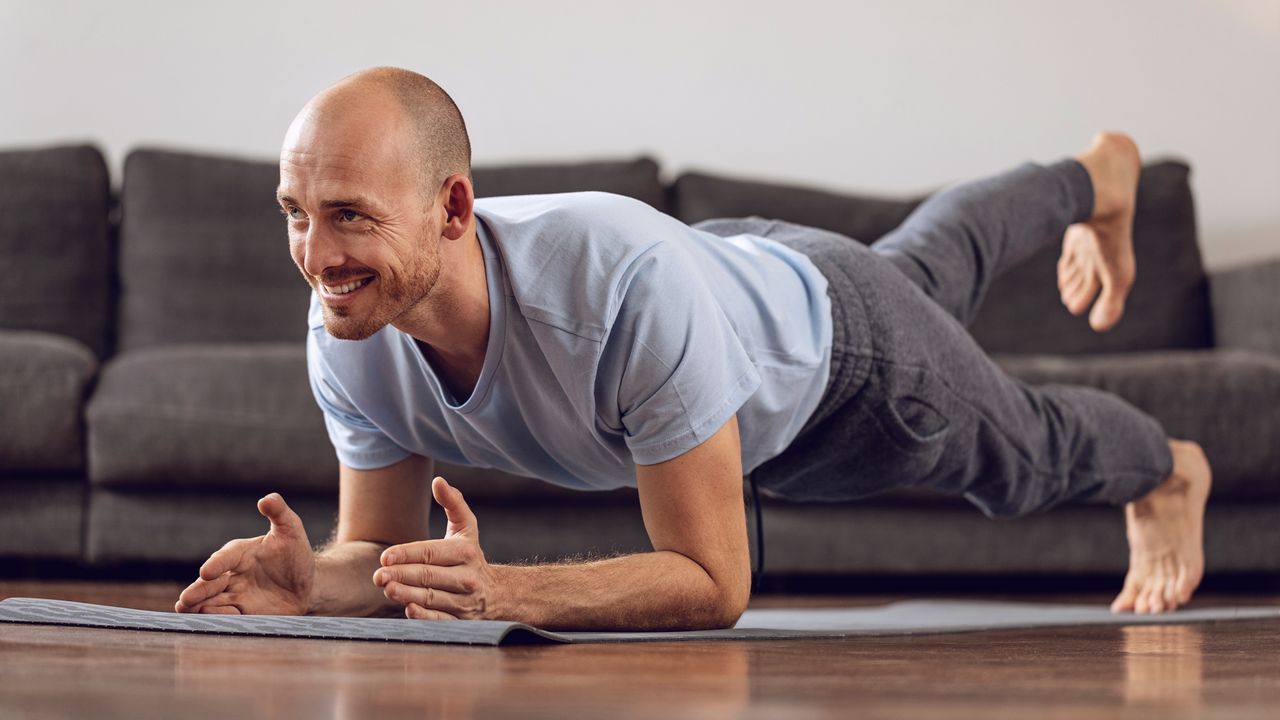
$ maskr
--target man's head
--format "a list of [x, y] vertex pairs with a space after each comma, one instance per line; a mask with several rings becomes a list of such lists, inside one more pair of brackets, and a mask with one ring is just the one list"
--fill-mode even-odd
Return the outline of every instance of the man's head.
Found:
[[[397, 68], [375, 68], [348, 76], [310, 100], [290, 125], [281, 152], [278, 200], [287, 221], [291, 255], [308, 283], [321, 295], [327, 331], [335, 337], [354, 340], [367, 338], [428, 298], [441, 275], [441, 242], [466, 237], [473, 224], [471, 208], [474, 197], [470, 169], [470, 143], [461, 113], [446, 92], [425, 76]], [[355, 281], [364, 285], [349, 294], [339, 292]]]

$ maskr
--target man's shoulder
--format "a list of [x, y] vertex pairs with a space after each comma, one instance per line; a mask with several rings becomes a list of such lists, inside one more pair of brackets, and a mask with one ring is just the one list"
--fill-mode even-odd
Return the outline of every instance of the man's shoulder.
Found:
[[535, 219], [549, 214], [562, 217], [580, 215], [588, 217], [609, 209], [632, 209], [638, 211], [648, 210], [654, 212], [660, 212], [642, 201], [626, 195], [604, 191], [591, 190], [550, 193], [476, 197], [473, 208], [485, 217], [492, 215], [515, 221]]
[[674, 242], [687, 225], [635, 198], [599, 191], [580, 192], [490, 198], [477, 202], [477, 213], [503, 260], [515, 301], [526, 318], [597, 342], [606, 335], [638, 260], [666, 242]]
[[538, 253], [561, 248], [575, 250], [585, 255], [611, 257], [623, 256], [638, 247], [647, 247], [657, 240], [676, 231], [688, 231], [688, 225], [640, 200], [628, 196], [602, 191], [581, 191], [561, 193], [477, 198], [474, 208], [477, 216], [483, 222], [505, 254], [524, 252]]

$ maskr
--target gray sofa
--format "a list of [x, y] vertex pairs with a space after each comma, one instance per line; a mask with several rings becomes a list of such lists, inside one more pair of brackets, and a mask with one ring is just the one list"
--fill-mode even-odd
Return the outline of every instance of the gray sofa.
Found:
[[[0, 557], [26, 569], [60, 566], [107, 572], [143, 567], [194, 568], [227, 540], [266, 531], [254, 502], [268, 491], [280, 491], [301, 514], [314, 545], [327, 539], [336, 517], [337, 462], [307, 383], [304, 344], [309, 290], [292, 263], [273, 195], [278, 174], [274, 162], [149, 149], [129, 153], [118, 193], [113, 192], [103, 156], [91, 145], [0, 152], [0, 245], [8, 279], [0, 289]], [[1144, 167], [1135, 228], [1139, 273], [1124, 321], [1111, 332], [1098, 335], [1060, 306], [1052, 248], [995, 282], [972, 331], [1006, 370], [1033, 383], [1078, 383], [1112, 390], [1157, 417], [1172, 435], [1201, 441], [1217, 473], [1206, 525], [1208, 573], [1276, 573], [1280, 567], [1280, 258], [1207, 276], [1202, 268], [1187, 164], [1166, 159]], [[993, 521], [959, 498], [896, 490], [852, 504], [803, 505], [763, 499], [767, 579], [809, 575], [821, 578], [935, 574], [1122, 573], [1127, 563], [1122, 512], [1106, 505], [1071, 504], [1031, 517]], [[861, 196], [689, 172], [664, 185], [651, 158], [474, 169], [478, 196], [596, 189], [634, 196], [689, 223], [713, 217], [760, 215], [830, 229], [869, 243], [899, 223], [923, 199]], [[438, 471], [465, 490], [479, 516], [488, 557], [498, 562], [649, 549], [634, 490], [576, 493], [494, 471], [438, 464]], [[443, 513], [435, 509], [435, 534], [442, 533]]]

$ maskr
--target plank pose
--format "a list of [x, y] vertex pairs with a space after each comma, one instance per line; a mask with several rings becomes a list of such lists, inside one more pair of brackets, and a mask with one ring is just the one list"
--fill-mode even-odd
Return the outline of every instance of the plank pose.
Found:
[[[229, 542], [209, 558], [174, 607], [178, 612], [361, 615], [399, 614], [416, 619], [511, 619], [553, 629], [649, 629], [731, 627], [749, 602], [751, 568], [741, 479], [751, 473], [767, 495], [795, 500], [843, 501], [906, 485], [963, 496], [989, 517], [1025, 516], [1073, 499], [1124, 505], [1131, 562], [1113, 611], [1163, 612], [1187, 603], [1203, 574], [1202, 522], [1212, 471], [1197, 443], [1167, 438], [1157, 421], [1111, 394], [1085, 387], [1026, 385], [1000, 371], [965, 330], [993, 277], [1051, 243], [1062, 243], [1057, 279], [1064, 305], [1102, 332], [1118, 323], [1136, 272], [1131, 237], [1140, 155], [1131, 138], [1102, 132], [1082, 154], [1045, 166], [1032, 163], [935, 193], [898, 228], [869, 247], [836, 233], [758, 217], [709, 220], [690, 226], [628, 197], [600, 192], [474, 198], [468, 134], [456, 105], [436, 83], [404, 69], [377, 68], [351, 75], [313, 98], [290, 125], [280, 156], [279, 202], [293, 259], [312, 290], [307, 354], [309, 378], [340, 463], [339, 521], [330, 545], [314, 553], [299, 518], [276, 492], [258, 501], [270, 532]], [[653, 551], [584, 562], [506, 566], [485, 561], [477, 520], [459, 490], [433, 473], [436, 460], [503, 470], [582, 490], [636, 487]], [[432, 496], [448, 516], [446, 537], [426, 540]]]

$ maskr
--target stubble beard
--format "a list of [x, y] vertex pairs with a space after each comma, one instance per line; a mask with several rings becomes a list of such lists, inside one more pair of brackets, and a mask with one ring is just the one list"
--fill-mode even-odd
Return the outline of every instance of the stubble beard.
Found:
[[402, 280], [379, 274], [371, 290], [376, 290], [375, 303], [371, 309], [334, 308], [322, 303], [326, 331], [333, 337], [345, 340], [363, 340], [370, 337], [408, 311], [425, 301], [438, 281], [441, 271], [440, 242], [437, 238], [432, 245], [432, 251], [425, 253], [421, 259]]

